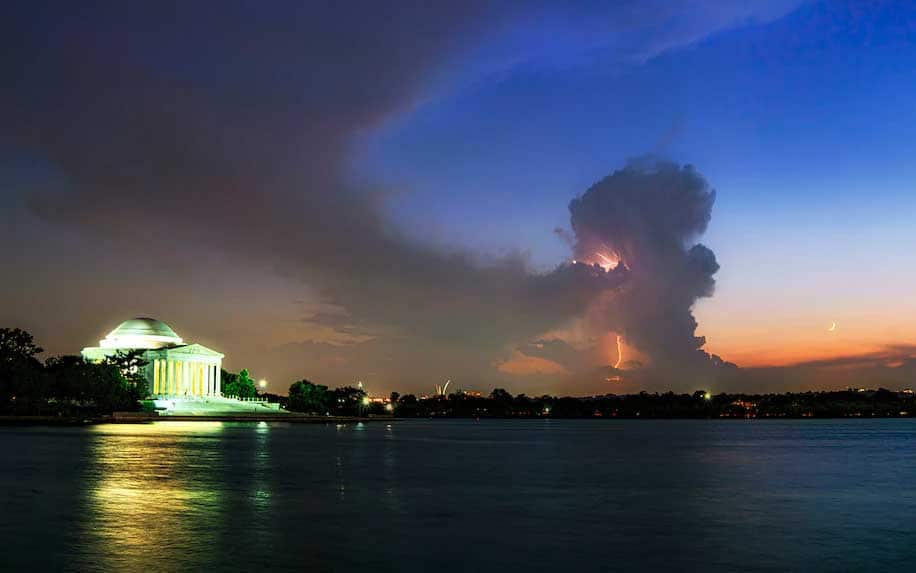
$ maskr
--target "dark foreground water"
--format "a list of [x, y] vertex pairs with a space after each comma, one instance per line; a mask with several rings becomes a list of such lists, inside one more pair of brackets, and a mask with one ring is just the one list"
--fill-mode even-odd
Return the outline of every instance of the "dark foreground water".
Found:
[[0, 428], [0, 567], [6, 570], [143, 571], [425, 571], [640, 570], [767, 571], [911, 570], [916, 541], [916, 420], [850, 421], [410, 421], [339, 426], [267, 424], [171, 423], [64, 428]]

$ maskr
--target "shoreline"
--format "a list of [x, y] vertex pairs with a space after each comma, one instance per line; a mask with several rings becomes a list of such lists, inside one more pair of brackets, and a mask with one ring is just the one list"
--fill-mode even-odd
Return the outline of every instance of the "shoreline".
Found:
[[319, 423], [330, 423], [341, 424], [367, 422], [388, 422], [401, 420], [401, 418], [382, 416], [317, 416], [290, 414], [237, 414], [198, 416], [188, 415], [161, 416], [153, 414], [126, 412], [117, 412], [111, 415], [91, 416], [0, 416], [0, 426], [84, 426], [102, 424], [143, 424], [156, 422], [252, 422]]
[[86, 417], [36, 416], [0, 416], [0, 427], [9, 426], [84, 426], [104, 424], [144, 424], [158, 422], [277, 422], [300, 424], [315, 424], [330, 423], [341, 424], [414, 420], [466, 420], [479, 422], [483, 420], [514, 420], [523, 421], [546, 420], [563, 420], [640, 421], [679, 420], [748, 422], [753, 421], [820, 420], [871, 420], [910, 419], [916, 416], [777, 416], [751, 417], [650, 417], [646, 416], [588, 417], [446, 417], [434, 416], [430, 417], [360, 416], [317, 416], [290, 414], [286, 415], [237, 414], [202, 416], [185, 415], [161, 416], [129, 412], [122, 412], [108, 415]]

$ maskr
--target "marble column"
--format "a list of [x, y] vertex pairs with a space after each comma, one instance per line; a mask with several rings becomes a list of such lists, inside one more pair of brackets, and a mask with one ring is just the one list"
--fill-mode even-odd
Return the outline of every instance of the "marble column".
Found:
[[173, 395], [174, 379], [174, 368], [173, 361], [167, 358], [166, 363], [166, 395]]

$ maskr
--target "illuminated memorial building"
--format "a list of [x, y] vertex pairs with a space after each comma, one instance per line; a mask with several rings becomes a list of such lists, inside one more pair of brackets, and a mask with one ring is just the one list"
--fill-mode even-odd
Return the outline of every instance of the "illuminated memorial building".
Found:
[[221, 395], [220, 381], [222, 354], [199, 344], [188, 344], [163, 322], [152, 318], [135, 318], [122, 323], [101, 340], [98, 347], [87, 347], [82, 350], [82, 356], [89, 361], [100, 361], [117, 353], [141, 349], [145, 351], [142, 356], [147, 363], [144, 370], [149, 395], [155, 398], [178, 398], [217, 397]]

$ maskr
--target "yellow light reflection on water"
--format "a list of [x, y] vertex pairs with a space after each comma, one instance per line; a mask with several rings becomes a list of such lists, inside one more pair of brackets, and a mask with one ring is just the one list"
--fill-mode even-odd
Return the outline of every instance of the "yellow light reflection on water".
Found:
[[123, 424], [100, 424], [89, 427], [92, 432], [103, 434], [124, 435], [164, 435], [172, 433], [220, 433], [225, 427], [224, 422], [214, 421], [162, 421], [138, 424], [127, 423]]
[[214, 482], [214, 477], [223, 463], [222, 448], [216, 446], [224, 428], [221, 422], [164, 422], [152, 424], [114, 424], [94, 426], [87, 467], [84, 475], [85, 493], [86, 530], [79, 532], [88, 552], [104, 562], [92, 564], [104, 570], [169, 570], [170, 553], [181, 550], [183, 562], [204, 565], [215, 556], [211, 554], [219, 545], [216, 538], [224, 509], [221, 489]]

